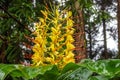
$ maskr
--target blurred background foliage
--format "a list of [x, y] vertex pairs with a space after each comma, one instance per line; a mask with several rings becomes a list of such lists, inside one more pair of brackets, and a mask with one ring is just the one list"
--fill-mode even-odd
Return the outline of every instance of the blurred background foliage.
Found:
[[[74, 26], [75, 32], [73, 36], [75, 40], [74, 44], [76, 48], [75, 48], [74, 52], [75, 54], [76, 62], [78, 62], [82, 59], [87, 58], [95, 59], [95, 60], [99, 59], [118, 58], [119, 54], [119, 48], [117, 49], [109, 49], [108, 42], [109, 39], [113, 38], [116, 43], [116, 47], [117, 45], [117, 41], [120, 42], [119, 39], [119, 28], [117, 24], [112, 26], [110, 25], [118, 21], [119, 21], [119, 17], [117, 20], [117, 14], [119, 11], [117, 7], [120, 7], [116, 5], [120, 3], [116, 0], [58, 0], [60, 1], [54, 0], [0, 0], [0, 50], [0, 62], [3, 63], [19, 63], [24, 62], [24, 60], [30, 61], [29, 60], [33, 53], [31, 50], [31, 46], [34, 45], [29, 38], [34, 37], [31, 33], [34, 31], [34, 23], [38, 22], [39, 20], [38, 18], [43, 16], [40, 12], [40, 10], [44, 10], [46, 8], [50, 10], [54, 7], [59, 5], [60, 6], [60, 10], [66, 9], [72, 11], [73, 14], [72, 14], [74, 22]], [[100, 37], [100, 40], [97, 38]]]

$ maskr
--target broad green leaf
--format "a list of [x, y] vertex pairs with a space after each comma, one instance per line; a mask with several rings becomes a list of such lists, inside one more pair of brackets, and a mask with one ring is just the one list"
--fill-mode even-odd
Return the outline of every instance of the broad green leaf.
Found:
[[67, 64], [62, 70], [57, 68], [57, 67], [53, 65], [41, 66], [36, 67], [34, 66], [24, 66], [17, 64], [0, 64], [0, 80], [5, 80], [5, 79], [7, 76], [8, 75], [12, 77], [14, 79], [16, 79], [22, 77], [22, 79], [27, 80], [31, 79], [33, 80], [35, 79], [40, 80], [38, 79], [43, 80], [106, 80], [115, 79], [120, 77], [120, 60], [118, 59], [102, 60], [97, 61], [95, 62], [91, 60], [87, 59], [88, 60], [82, 60], [81, 63], [78, 64], [72, 63]]
[[92, 71], [89, 70], [85, 68], [81, 67], [80, 67], [75, 70], [66, 72], [66, 73], [60, 75], [57, 80], [88, 80], [89, 76], [93, 75], [92, 74]]
[[25, 79], [28, 79], [28, 75], [23, 71], [21, 70], [15, 70], [10, 73], [8, 74], [13, 78], [15, 78], [18, 77], [16, 78], [21, 77]]
[[61, 73], [66, 73], [67, 71], [74, 70], [80, 67], [78, 66], [80, 65], [78, 65], [74, 63], [69, 63], [62, 69]]
[[27, 79], [32, 79], [39, 75], [44, 75], [45, 72], [50, 70], [54, 67], [51, 65], [47, 65], [49, 66], [44, 66], [34, 67], [30, 66], [32, 67], [24, 67], [23, 70], [28, 76], [29, 78]]
[[60, 74], [58, 69], [55, 65], [51, 70], [45, 72], [43, 76], [42, 75], [42, 79], [40, 78], [42, 80], [56, 80], [59, 74]]
[[16, 65], [8, 64], [10, 65], [6, 64], [0, 64], [0, 80], [4, 80], [7, 75], [13, 71], [19, 69], [19, 67], [22, 67], [20, 65]]
[[120, 59], [112, 59], [108, 60], [99, 60], [95, 62], [94, 62], [90, 60], [85, 60], [83, 61], [78, 65], [83, 66], [94, 72], [99, 74], [102, 75], [112, 78], [116, 76], [116, 77], [120, 76]]
[[52, 65], [44, 66], [35, 67], [31, 66], [26, 66], [11, 64], [0, 64], [0, 80], [4, 80], [7, 76], [8, 74], [14, 78], [17, 77], [21, 77], [26, 80], [35, 78], [36, 77], [39, 75], [44, 75], [45, 72], [50, 70], [54, 67]]

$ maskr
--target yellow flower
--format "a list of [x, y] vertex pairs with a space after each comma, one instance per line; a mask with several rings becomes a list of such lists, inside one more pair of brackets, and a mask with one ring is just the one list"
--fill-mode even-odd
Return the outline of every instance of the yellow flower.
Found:
[[64, 55], [65, 54], [63, 58], [63, 64], [62, 62], [63, 66], [61, 67], [63, 67], [67, 64], [71, 62], [75, 63], [73, 62], [75, 62], [74, 55], [72, 52], [73, 51], [69, 51], [65, 50], [64, 53], [65, 51]]
[[53, 64], [55, 63], [53, 58], [48, 57], [46, 58], [45, 58], [48, 63]]
[[66, 57], [63, 58], [63, 61], [68, 63], [71, 62], [75, 62], [74, 58], [74, 54], [72, 53], [67, 53], [69, 54], [64, 56]]
[[67, 21], [67, 28], [71, 28], [73, 25], [73, 20], [69, 19]]
[[54, 44], [51, 44], [50, 49], [54, 52], [55, 51], [55, 47]]
[[55, 35], [59, 35], [60, 34], [59, 27], [57, 28], [53, 28], [52, 26], [51, 30], [52, 28], [52, 33]]
[[55, 10], [56, 16], [57, 19], [59, 17], [59, 13], [57, 9]]
[[70, 43], [74, 42], [74, 40], [72, 36], [71, 35], [67, 35], [67, 37], [66, 42], [70, 42]]
[[43, 18], [40, 18], [40, 22], [45, 23]]
[[38, 65], [43, 64], [42, 60], [43, 62], [43, 58], [38, 54], [40, 53], [35, 53], [37, 54], [33, 54], [32, 59], [33, 62], [35, 62], [33, 63]]
[[75, 29], [71, 28], [67, 28], [66, 33], [70, 35], [72, 35], [73, 34]]
[[74, 45], [70, 43], [66, 43], [67, 50], [72, 50], [76, 47]]
[[40, 35], [36, 37], [34, 41], [34, 43], [42, 43], [43, 40], [41, 35]]
[[41, 13], [46, 17], [47, 17], [48, 13], [47, 11], [42, 11], [41, 9]]
[[56, 41], [57, 37], [56, 35], [51, 35], [50, 37], [53, 43]]
[[68, 11], [70, 12], [67, 12], [67, 18], [71, 17], [72, 16], [72, 12]]
[[37, 45], [33, 46], [33, 48], [32, 48], [34, 52], [39, 52], [40, 48], [39, 50], [40, 47], [39, 44], [35, 44]]

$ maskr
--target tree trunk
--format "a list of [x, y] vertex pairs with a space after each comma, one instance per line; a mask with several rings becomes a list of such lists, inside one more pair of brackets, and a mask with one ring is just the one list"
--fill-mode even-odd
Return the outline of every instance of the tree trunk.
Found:
[[120, 0], [117, 0], [118, 4], [117, 9], [118, 10], [117, 13], [118, 25], [118, 58], [120, 58]]
[[105, 60], [106, 59], [108, 58], [107, 47], [107, 41], [106, 28], [106, 19], [104, 18], [105, 8], [106, 5], [104, 3], [101, 5], [102, 15], [103, 18], [102, 19], [103, 28], [103, 32], [104, 44], [104, 51], [102, 56]]
[[104, 56], [103, 56], [106, 60], [108, 58], [107, 47], [107, 41], [106, 28], [106, 23], [104, 17], [102, 20], [103, 26], [103, 30], [104, 42]]
[[84, 19], [83, 14], [83, 10], [80, 6], [78, 1], [75, 2], [75, 8], [77, 13], [78, 14], [74, 16], [77, 16], [75, 23], [76, 26], [75, 27], [76, 30], [74, 35], [75, 43], [74, 44], [76, 48], [75, 47], [75, 51], [76, 57], [75, 55], [76, 61], [77, 62], [79, 62], [81, 59], [86, 58], [86, 46], [85, 33]]
[[88, 39], [89, 37], [89, 58], [92, 59], [93, 58], [92, 51], [93, 53], [92, 48], [92, 36], [91, 32], [92, 34], [91, 29], [89, 26]]

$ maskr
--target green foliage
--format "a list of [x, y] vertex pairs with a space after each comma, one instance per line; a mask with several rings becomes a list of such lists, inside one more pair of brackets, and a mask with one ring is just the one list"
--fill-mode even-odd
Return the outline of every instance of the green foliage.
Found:
[[34, 7], [33, 2], [32, 0], [1, 0], [0, 3], [0, 62], [5, 63], [20, 63], [20, 58], [22, 61], [22, 50], [20, 46], [22, 45], [23, 46], [22, 42], [29, 43], [29, 41], [24, 37], [25, 35], [28, 36], [28, 34], [31, 38], [32, 34], [31, 36], [31, 31], [33, 30], [33, 26], [36, 21], [38, 21], [38, 17], [44, 16], [40, 13], [40, 10], [44, 10], [45, 9], [45, 5], [49, 3], [53, 4], [51, 2], [55, 0], [44, 1], [48, 3], [46, 3], [45, 4], [43, 0], [39, 1], [41, 0], [36, 0], [36, 3]]
[[[0, 52], [1, 53], [0, 57], [1, 57], [2, 57], [2, 61], [1, 62], [1, 58], [0, 58], [0, 62], [5, 63], [17, 63], [20, 61], [17, 59], [21, 59], [22, 51], [20, 45], [22, 42], [26, 42], [27, 41], [24, 36], [25, 35], [30, 35], [30, 32], [29, 27], [33, 28], [32, 27], [32, 25], [30, 25], [34, 22], [32, 20], [34, 16], [35, 19], [35, 15], [32, 13], [36, 13], [35, 12], [33, 9], [33, 7], [32, 2], [24, 0], [16, 0], [18, 1], [14, 0], [2, 0], [0, 3], [0, 9], [1, 7], [0, 14], [0, 44], [3, 44], [0, 47], [1, 51]], [[6, 57], [3, 57], [4, 56]]]
[[[89, 69], [89, 70], [93, 70], [92, 71], [97, 73], [98, 74], [103, 75], [110, 78], [116, 77], [120, 77], [120, 60], [118, 59], [112, 59], [108, 60], [100, 60], [96, 62], [94, 62], [90, 60], [84, 60], [82, 66], [83, 66]], [[80, 65], [81, 65], [81, 64], [80, 63]]]
[[11, 75], [12, 80], [21, 80], [19, 79], [26, 80], [114, 80], [118, 79], [119, 80], [120, 76], [120, 60], [116, 59], [104, 60], [100, 60], [95, 62], [91, 60], [87, 60], [89, 59], [85, 60], [84, 60], [77, 64], [73, 63], [70, 63], [65, 66], [62, 70], [53, 65], [43, 66], [36, 67], [34, 66], [26, 66], [11, 64], [0, 64], [0, 80], [3, 80], [7, 78], [9, 80], [8, 76], [10, 77]]
[[17, 77], [21, 77], [26, 80], [31, 79], [33, 79], [39, 75], [43, 75], [44, 73], [44, 76], [48, 74], [49, 72], [46, 71], [50, 71], [50, 70], [54, 72], [54, 76], [55, 75], [55, 71], [53, 71], [53, 68], [55, 70], [55, 67], [51, 65], [45, 66], [40, 67], [42, 66], [39, 67], [32, 67], [31, 65], [31, 67], [19, 65], [9, 64], [0, 64], [0, 80], [4, 80], [7, 76], [9, 73], [9, 77], [10, 76], [13, 78]]

